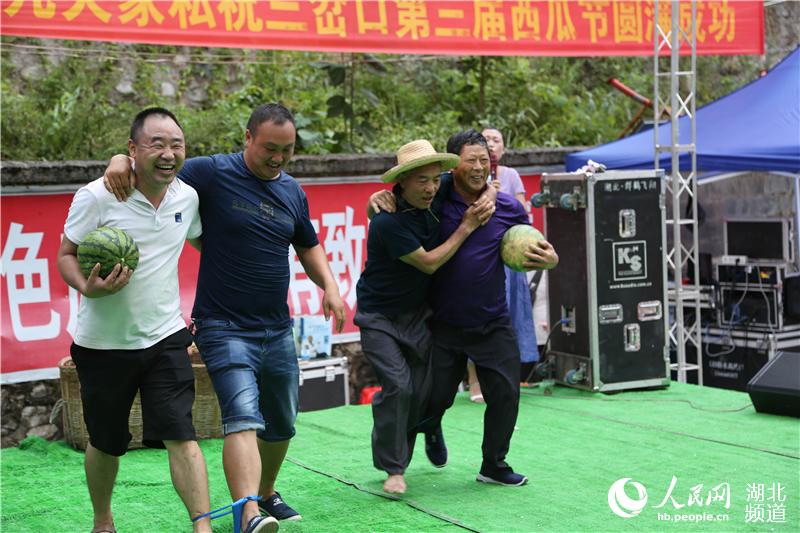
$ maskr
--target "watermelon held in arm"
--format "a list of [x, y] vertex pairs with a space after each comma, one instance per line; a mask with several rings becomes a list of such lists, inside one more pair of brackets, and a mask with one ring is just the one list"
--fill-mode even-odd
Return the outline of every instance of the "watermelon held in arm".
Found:
[[91, 231], [79, 245], [77, 251], [77, 259], [82, 273], [88, 278], [95, 264], [100, 263], [99, 278], [105, 278], [119, 262], [123, 267], [127, 266], [131, 270], [135, 270], [139, 261], [139, 250], [135, 242], [127, 233], [120, 229], [104, 226]]
[[528, 270], [523, 265], [528, 259], [525, 254], [531, 244], [535, 244], [544, 239], [543, 235], [533, 226], [525, 224], [519, 224], [513, 226], [506, 231], [501, 242], [501, 256], [504, 263], [513, 270], [520, 272], [524, 272]]

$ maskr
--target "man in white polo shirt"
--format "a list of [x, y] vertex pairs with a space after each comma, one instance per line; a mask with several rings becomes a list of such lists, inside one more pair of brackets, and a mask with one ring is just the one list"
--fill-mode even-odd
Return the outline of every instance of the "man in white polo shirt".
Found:
[[[194, 401], [194, 377], [186, 349], [192, 339], [181, 316], [177, 264], [186, 239], [198, 248], [201, 229], [197, 191], [175, 178], [185, 159], [184, 133], [175, 116], [164, 108], [150, 108], [138, 113], [130, 129], [129, 152], [135, 161], [139, 180], [129, 201], [121, 205], [105, 188], [101, 178], [86, 185], [75, 194], [64, 229], [64, 237], [58, 253], [58, 268], [64, 280], [82, 294], [77, 330], [71, 350], [80, 381], [85, 420], [89, 436], [85, 460], [87, 482], [94, 512], [93, 533], [115, 532], [110, 500], [121, 456], [125, 454], [131, 438], [127, 421], [136, 392], [141, 394], [144, 445], [167, 448], [173, 484], [192, 518], [209, 512], [208, 481], [204, 458], [197, 442], [190, 412]], [[77, 248], [89, 232], [103, 225], [118, 228], [129, 234], [139, 246], [140, 260], [135, 272], [118, 264], [105, 279], [99, 278], [99, 263], [86, 279], [77, 262]], [[194, 531], [211, 532], [209, 518], [194, 521]]]

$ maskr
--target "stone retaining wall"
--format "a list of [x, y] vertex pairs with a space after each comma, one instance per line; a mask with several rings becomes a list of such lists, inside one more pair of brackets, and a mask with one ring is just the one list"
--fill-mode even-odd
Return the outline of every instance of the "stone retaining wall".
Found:
[[46, 380], [4, 385], [0, 389], [0, 405], [2, 405], [2, 420], [0, 444], [3, 448], [16, 445], [22, 440], [28, 436], [34, 435], [49, 440], [55, 440], [63, 438], [63, 430], [60, 413], [51, 423], [51, 414], [56, 403], [61, 397], [59, 380]]
[[[31, 187], [33, 192], [35, 187], [61, 185], [84, 184], [102, 175], [108, 162], [102, 161], [0, 161], [3, 187]], [[297, 178], [345, 177], [354, 176], [378, 176], [396, 164], [395, 156], [391, 154], [332, 154], [323, 156], [298, 155], [293, 158], [288, 168], [288, 172]], [[503, 158], [503, 164], [516, 168], [530, 169], [534, 172], [555, 172], [563, 170], [563, 165], [566, 154], [585, 149], [587, 147], [561, 147], [557, 148], [536, 148], [509, 150]]]
[[[33, 435], [49, 440], [60, 440], [64, 437], [63, 423], [59, 402], [61, 398], [60, 380], [55, 379], [3, 385], [0, 389], [0, 404], [2, 408], [2, 419], [0, 445], [3, 448], [16, 446], [27, 437]], [[347, 357], [349, 366], [350, 399], [353, 404], [358, 403], [362, 388], [377, 385], [377, 380], [371, 367], [364, 357], [359, 342], [333, 345], [333, 357]]]

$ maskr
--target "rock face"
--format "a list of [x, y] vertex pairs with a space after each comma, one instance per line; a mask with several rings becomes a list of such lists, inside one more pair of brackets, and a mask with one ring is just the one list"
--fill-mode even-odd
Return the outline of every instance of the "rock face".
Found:
[[2, 409], [1, 444], [3, 448], [16, 445], [27, 436], [35, 435], [50, 440], [56, 440], [63, 437], [62, 419], [59, 411], [52, 415], [57, 402], [61, 397], [59, 380], [47, 380], [15, 384], [3, 385], [0, 389], [0, 402]]

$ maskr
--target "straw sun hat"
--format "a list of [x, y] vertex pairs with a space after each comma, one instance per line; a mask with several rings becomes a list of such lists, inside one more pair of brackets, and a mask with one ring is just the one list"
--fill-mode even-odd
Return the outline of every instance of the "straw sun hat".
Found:
[[416, 140], [403, 145], [397, 152], [397, 160], [398, 164], [383, 174], [381, 178], [384, 183], [394, 182], [404, 173], [420, 167], [435, 163], [440, 163], [442, 167], [442, 172], [447, 171], [455, 167], [460, 161], [460, 156], [447, 153], [437, 153], [430, 142], [427, 140]]

